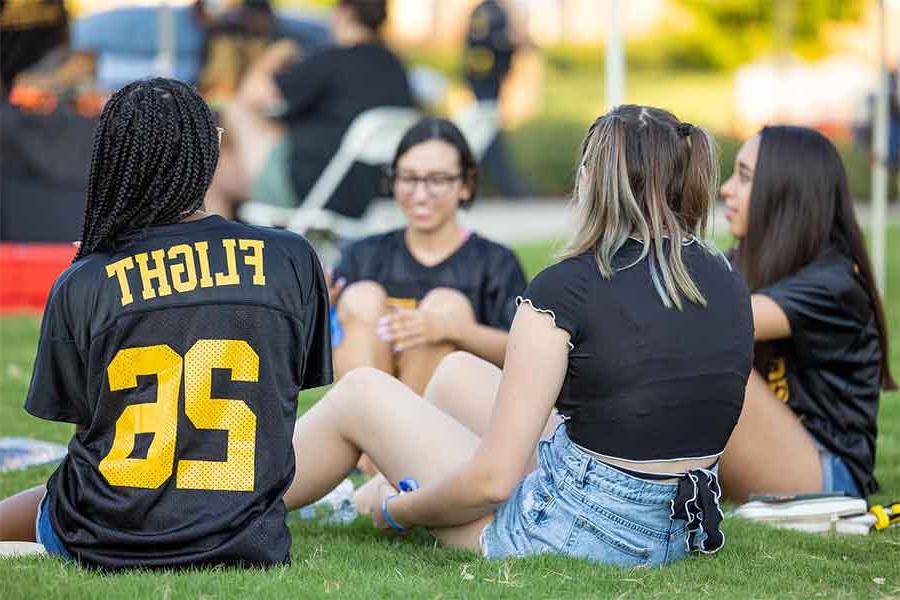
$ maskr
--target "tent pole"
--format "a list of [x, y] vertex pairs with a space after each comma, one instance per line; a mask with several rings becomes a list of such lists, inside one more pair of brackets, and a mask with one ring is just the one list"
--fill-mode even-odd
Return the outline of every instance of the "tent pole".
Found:
[[156, 68], [157, 74], [163, 77], [174, 77], [175, 51], [175, 33], [174, 12], [168, 0], [164, 0], [159, 8], [157, 24], [158, 34], [158, 51], [156, 59]]
[[879, 66], [878, 86], [875, 101], [873, 125], [872, 168], [871, 179], [870, 230], [871, 252], [876, 281], [882, 295], [886, 295], [886, 218], [888, 175], [887, 171], [888, 151], [888, 127], [889, 77], [886, 59], [886, 19], [885, 0], [878, 0], [879, 17], [878, 46]]
[[624, 40], [621, 13], [622, 8], [620, 0], [607, 0], [609, 4], [609, 17], [608, 21], [609, 27], [606, 38], [606, 58], [605, 62], [606, 78], [606, 104], [608, 110], [623, 103], [625, 94], [625, 63]]

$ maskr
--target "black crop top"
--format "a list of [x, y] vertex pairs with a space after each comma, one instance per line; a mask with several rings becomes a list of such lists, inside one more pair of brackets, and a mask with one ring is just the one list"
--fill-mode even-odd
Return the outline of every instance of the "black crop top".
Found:
[[708, 304], [704, 307], [685, 300], [683, 310], [665, 307], [653, 284], [647, 257], [637, 262], [642, 248], [640, 241], [629, 239], [612, 260], [617, 270], [609, 281], [601, 276], [594, 254], [586, 253], [557, 263], [538, 274], [520, 300], [539, 310], [551, 312], [556, 325], [571, 334], [567, 373], [555, 406], [565, 418], [569, 438], [586, 449], [608, 457], [634, 461], [658, 461], [717, 456], [722, 452], [741, 411], [752, 356], [753, 330], [749, 291], [739, 274], [731, 269], [724, 257], [712, 254], [696, 241], [682, 247], [683, 261]]

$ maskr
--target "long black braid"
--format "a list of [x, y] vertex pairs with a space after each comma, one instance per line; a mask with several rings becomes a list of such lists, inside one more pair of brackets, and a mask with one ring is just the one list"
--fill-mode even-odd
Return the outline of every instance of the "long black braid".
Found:
[[81, 243], [75, 260], [98, 250], [110, 249], [123, 234], [151, 226], [177, 222], [202, 206], [205, 194], [213, 176], [219, 156], [218, 135], [213, 115], [204, 101], [189, 85], [176, 80], [157, 78], [132, 82], [115, 93], [104, 107], [95, 133]]

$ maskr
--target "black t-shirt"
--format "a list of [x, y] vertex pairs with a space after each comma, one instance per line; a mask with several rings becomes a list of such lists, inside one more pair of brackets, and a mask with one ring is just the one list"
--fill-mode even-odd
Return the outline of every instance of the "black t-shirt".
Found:
[[462, 292], [471, 302], [477, 321], [481, 324], [506, 330], [510, 328], [515, 312], [515, 299], [526, 287], [525, 275], [514, 253], [506, 247], [472, 233], [458, 250], [439, 264], [429, 267], [418, 262], [406, 246], [403, 228], [365, 238], [354, 243], [343, 253], [341, 261], [335, 271], [335, 278], [345, 277], [348, 285], [361, 280], [375, 281], [384, 287], [392, 304], [412, 308], [431, 290], [442, 286]]
[[[354, 118], [367, 109], [380, 106], [413, 107], [413, 100], [405, 70], [395, 55], [383, 45], [369, 43], [348, 47], [335, 46], [316, 51], [300, 63], [277, 75], [276, 81], [287, 104], [287, 111], [283, 118], [286, 123], [291, 146], [291, 177], [296, 195], [302, 201], [340, 145], [343, 135]], [[378, 169], [357, 164], [344, 179], [327, 205], [329, 209], [349, 217], [360, 217], [371, 199], [379, 193], [379, 185], [382, 174]]]
[[478, 99], [496, 99], [500, 90], [500, 85], [510, 68], [515, 48], [510, 36], [508, 17], [505, 9], [494, 0], [486, 0], [478, 5], [472, 12], [466, 37], [464, 61], [465, 77], [475, 91]]
[[594, 254], [587, 253], [565, 260], [544, 270], [531, 282], [522, 299], [541, 311], [551, 311], [556, 325], [571, 334], [567, 372], [556, 405], [566, 420], [567, 433], [576, 444], [605, 456], [634, 461], [655, 461], [719, 456], [741, 412], [751, 361], [753, 330], [749, 293], [744, 282], [721, 255], [713, 255], [697, 241], [683, 247], [682, 256], [690, 275], [707, 301], [706, 308], [683, 299], [683, 310], [665, 307], [653, 284], [648, 259], [639, 260], [642, 244], [630, 238], [614, 257], [615, 272], [609, 281], [601, 276]]
[[238, 224], [213, 216], [198, 221], [155, 227], [137, 234], [114, 252], [94, 253], [76, 262], [57, 279], [46, 307], [26, 410], [36, 417], [78, 425], [66, 457], [47, 483], [49, 514], [53, 528], [66, 548], [85, 564], [109, 568], [137, 566], [162, 567], [206, 564], [268, 565], [286, 562], [291, 541], [282, 498], [295, 472], [292, 438], [298, 390], [332, 382], [326, 287], [316, 255], [304, 239], [293, 234]]
[[836, 247], [829, 247], [815, 260], [796, 273], [759, 292], [775, 301], [785, 313], [791, 326], [791, 338], [767, 344], [768, 365], [764, 365], [763, 373], [775, 394], [797, 414], [809, 432], [823, 445], [845, 461], [861, 491], [867, 495], [877, 491], [877, 483], [873, 477], [881, 374], [881, 350], [872, 302], [850, 257]]

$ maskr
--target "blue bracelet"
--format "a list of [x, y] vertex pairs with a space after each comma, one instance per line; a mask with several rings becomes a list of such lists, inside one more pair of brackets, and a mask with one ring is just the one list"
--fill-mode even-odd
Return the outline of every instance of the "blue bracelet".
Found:
[[412, 478], [405, 478], [398, 483], [398, 488], [401, 494], [408, 492], [416, 491], [419, 487], [418, 481]]
[[389, 501], [399, 496], [399, 494], [395, 494], [384, 498], [382, 506], [382, 515], [385, 521], [395, 530], [402, 533], [406, 533], [408, 530], [396, 523], [390, 515], [388, 511], [388, 505]]
[[412, 478], [405, 478], [398, 483], [399, 494], [392, 495], [385, 498], [382, 505], [382, 515], [386, 522], [395, 530], [402, 533], [406, 533], [408, 529], [401, 526], [393, 520], [388, 511], [388, 502], [399, 495], [417, 490], [419, 487], [418, 481]]

